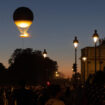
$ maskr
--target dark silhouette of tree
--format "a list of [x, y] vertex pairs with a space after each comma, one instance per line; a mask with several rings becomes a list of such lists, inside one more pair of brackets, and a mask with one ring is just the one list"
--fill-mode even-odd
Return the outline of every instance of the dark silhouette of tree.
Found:
[[9, 69], [10, 77], [12, 77], [11, 80], [13, 82], [17, 82], [21, 80], [26, 81], [27, 81], [27, 83], [35, 84], [36, 83], [41, 83], [45, 82], [50, 79], [53, 78], [53, 75], [56, 70], [57, 70], [58, 66], [57, 67], [57, 62], [47, 57], [48, 58], [44, 58], [41, 51], [37, 50], [34, 50], [30, 48], [26, 48], [28, 49], [16, 49], [12, 55], [9, 60], [9, 65], [10, 63]]
[[105, 38], [98, 40], [100, 41], [100, 45], [105, 45]]
[[7, 70], [3, 64], [1, 62], [0, 65], [0, 86], [1, 84], [4, 85], [5, 84], [7, 77]]
[[1, 63], [0, 64], [0, 72], [5, 70], [6, 69], [4, 65]]

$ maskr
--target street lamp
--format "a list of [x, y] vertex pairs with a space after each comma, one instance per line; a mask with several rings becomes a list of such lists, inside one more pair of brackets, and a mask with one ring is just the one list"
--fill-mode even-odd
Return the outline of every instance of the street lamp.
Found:
[[43, 52], [43, 57], [46, 58], [47, 56], [47, 52], [45, 48]]
[[92, 37], [95, 45], [94, 49], [95, 47], [95, 54], [94, 52], [95, 58], [95, 74], [97, 70], [96, 71], [97, 67], [96, 69], [96, 44], [99, 39], [99, 35], [97, 34], [97, 30], [95, 30], [93, 36]]
[[84, 83], [85, 81], [85, 63], [87, 59], [88, 58], [84, 56], [83, 58], [82, 56], [82, 60], [84, 63]]
[[77, 49], [79, 42], [77, 39], [76, 35], [73, 41], [74, 46], [75, 50], [75, 74], [77, 71]]

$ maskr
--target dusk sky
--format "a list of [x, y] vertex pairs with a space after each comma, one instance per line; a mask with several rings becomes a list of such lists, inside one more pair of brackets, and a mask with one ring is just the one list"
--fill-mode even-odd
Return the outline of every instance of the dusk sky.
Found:
[[78, 71], [80, 71], [80, 62], [79, 57], [80, 59], [81, 48], [83, 48], [87, 46], [93, 46], [94, 44], [92, 38], [93, 33], [96, 28], [101, 39], [105, 37], [105, 0], [7, 0], [3, 0], [1, 1], [0, 2], [0, 62], [2, 62], [7, 68], [8, 66], [8, 60], [13, 52], [16, 48], [22, 48], [22, 40], [19, 36], [19, 32], [13, 20], [13, 13], [18, 7], [22, 7], [22, 6], [30, 8], [33, 12], [34, 16], [33, 24], [31, 26], [28, 31], [31, 35], [32, 37], [24, 39], [24, 48], [32, 48], [34, 49], [44, 51], [42, 50], [46, 49], [50, 58], [58, 62], [58, 66], [59, 66], [58, 70], [62, 72], [67, 76], [65, 77], [71, 77], [72, 73], [72, 65], [74, 62], [74, 52], [73, 41], [75, 36], [77, 36], [79, 41], [78, 52]]

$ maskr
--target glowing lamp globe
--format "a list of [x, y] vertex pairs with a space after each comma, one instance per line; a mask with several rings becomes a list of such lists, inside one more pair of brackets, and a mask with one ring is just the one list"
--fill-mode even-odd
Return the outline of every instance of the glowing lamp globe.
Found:
[[92, 37], [95, 44], [99, 39], [99, 36], [97, 32], [97, 30], [95, 30], [93, 36]]
[[45, 48], [43, 54], [44, 58], [48, 57], [47, 56], [47, 52]]
[[79, 43], [79, 40], [78, 42], [76, 35], [75, 38], [73, 41], [74, 47], [77, 48]]

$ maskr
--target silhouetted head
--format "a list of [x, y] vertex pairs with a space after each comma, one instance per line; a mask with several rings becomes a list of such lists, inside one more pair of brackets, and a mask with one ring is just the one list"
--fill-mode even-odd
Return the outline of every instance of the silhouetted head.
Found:
[[50, 91], [52, 96], [56, 96], [61, 90], [61, 89], [60, 85], [51, 85], [50, 87], [49, 85], [49, 89]]
[[105, 83], [105, 72], [101, 71], [97, 71], [99, 72], [96, 72], [95, 77], [93, 81], [93, 83], [100, 84], [101, 84]]

